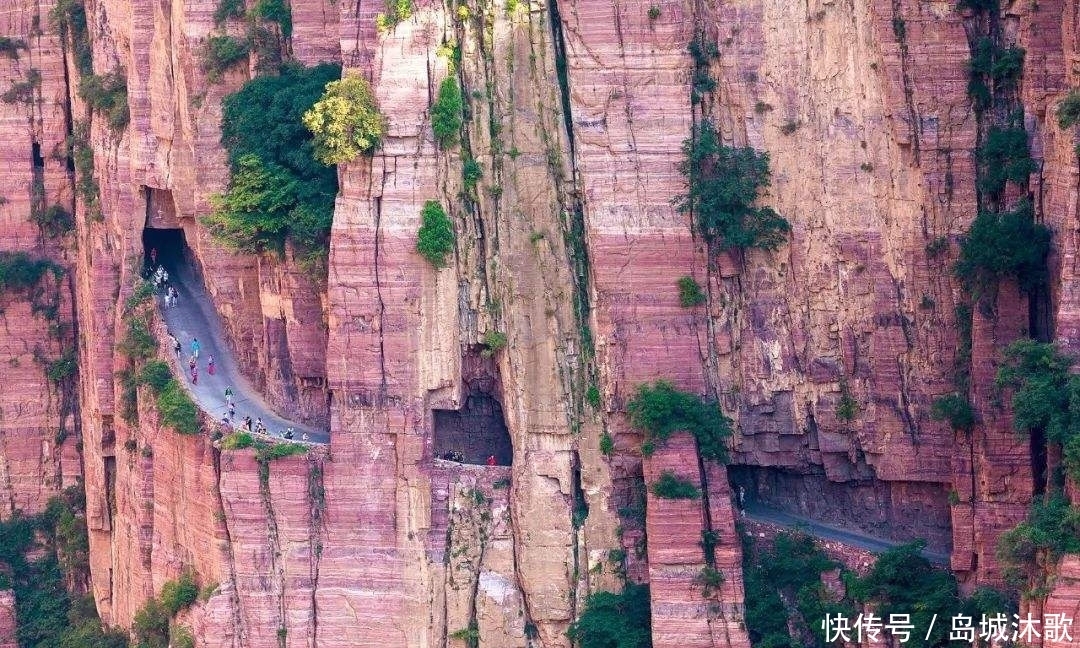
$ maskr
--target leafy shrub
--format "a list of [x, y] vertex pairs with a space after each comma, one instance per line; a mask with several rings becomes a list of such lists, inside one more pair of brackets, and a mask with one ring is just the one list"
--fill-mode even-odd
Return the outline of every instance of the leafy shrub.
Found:
[[661, 474], [657, 481], [651, 485], [650, 490], [658, 497], [666, 499], [699, 499], [701, 496], [701, 491], [691, 482], [676, 476], [672, 470], [664, 470]]
[[961, 612], [961, 602], [955, 577], [947, 571], [935, 568], [919, 554], [926, 544], [923, 540], [890, 549], [879, 556], [870, 571], [862, 578], [849, 576], [844, 580], [849, 594], [856, 602], [872, 605], [878, 616], [887, 619], [891, 613], [911, 614], [911, 622], [917, 628], [925, 628], [929, 632], [914, 632], [907, 644], [919, 648], [928, 648], [947, 645], [950, 631], [945, 624], [931, 626], [931, 618], [948, 619]]
[[970, 432], [976, 423], [974, 411], [967, 397], [958, 393], [953, 393], [937, 397], [932, 403], [930, 413], [933, 420], [947, 420], [954, 431]]
[[125, 301], [124, 314], [129, 315], [142, 305], [148, 304], [152, 301], [155, 290], [152, 282], [139, 280], [131, 294]]
[[156, 396], [164, 391], [173, 377], [170, 367], [166, 362], [155, 359], [146, 363], [139, 373], [139, 383], [148, 385]]
[[150, 329], [147, 320], [142, 317], [132, 317], [127, 320], [127, 325], [124, 336], [118, 346], [119, 350], [131, 360], [140, 361], [151, 357], [158, 348], [158, 343]]
[[491, 357], [507, 346], [507, 338], [506, 334], [498, 331], [489, 330], [485, 334], [482, 341], [485, 348], [480, 354], [484, 357]]
[[1010, 91], [1015, 89], [1022, 73], [1025, 52], [1022, 48], [1014, 47], [1003, 48], [988, 37], [984, 37], [974, 46], [969, 64], [968, 94], [976, 111], [985, 110], [993, 104], [994, 91]]
[[89, 74], [82, 76], [79, 86], [79, 96], [97, 113], [102, 116], [114, 131], [122, 130], [128, 123], [130, 117], [127, 96], [126, 73], [121, 67], [103, 75]]
[[282, 36], [290, 39], [292, 31], [292, 18], [290, 6], [283, 0], [258, 0], [252, 11], [252, 15], [261, 19], [277, 23], [280, 28]]
[[730, 421], [723, 415], [717, 403], [704, 401], [696, 395], [678, 390], [668, 381], [658, 380], [651, 385], [646, 383], [638, 386], [634, 396], [627, 404], [627, 411], [632, 425], [646, 435], [641, 451], [648, 457], [657, 443], [665, 442], [675, 431], [687, 431], [697, 439], [699, 456], [721, 462], [726, 460], [727, 452], [724, 440], [731, 434]]
[[[121, 387], [120, 396], [120, 417], [131, 426], [137, 425], [139, 419], [138, 414], [137, 390], [138, 382], [137, 377], [131, 369], [124, 369], [116, 372], [116, 377]], [[129, 450], [135, 450], [135, 441], [128, 439], [132, 446]]]
[[198, 408], [177, 380], [173, 379], [168, 381], [157, 397], [157, 408], [161, 416], [162, 422], [181, 434], [192, 435], [198, 434], [201, 428]]
[[401, 22], [410, 18], [414, 10], [414, 8], [412, 0], [385, 0], [386, 12], [377, 14], [375, 19], [377, 30], [381, 33], [394, 28]]
[[369, 154], [377, 148], [386, 132], [387, 126], [386, 120], [379, 111], [369, 83], [361, 75], [350, 73], [340, 80], [328, 82], [322, 96], [303, 116], [303, 124], [314, 134], [316, 159], [327, 165], [343, 164], [351, 161], [361, 154]]
[[728, 147], [720, 142], [718, 130], [710, 121], [703, 120], [683, 144], [684, 159], [679, 163], [679, 170], [687, 181], [688, 192], [676, 198], [675, 205], [680, 212], [695, 214], [698, 228], [707, 241], [718, 244], [721, 250], [756, 248], [771, 250], [782, 244], [791, 226], [770, 207], [753, 207], [760, 191], [769, 186], [768, 153], [759, 153], [750, 147], [740, 148]]
[[49, 363], [46, 372], [47, 378], [54, 383], [58, 383], [69, 377], [74, 375], [77, 369], [77, 365], [76, 358], [72, 350], [68, 350], [63, 353], [61, 357]]
[[459, 136], [463, 118], [463, 101], [460, 87], [455, 77], [449, 75], [440, 85], [436, 100], [431, 108], [432, 127], [436, 139], [443, 148], [450, 147], [457, 143]]
[[155, 598], [150, 598], [136, 613], [133, 621], [132, 628], [137, 648], [168, 648], [169, 634], [169, 615], [163, 605]]
[[255, 446], [255, 438], [249, 432], [234, 432], [223, 438], [221, 445], [224, 450], [237, 450]]
[[677, 283], [679, 291], [679, 300], [682, 307], [689, 308], [706, 303], [706, 296], [701, 287], [693, 277], [685, 276], [679, 279]]
[[658, 19], [661, 14], [661, 10], [659, 6], [655, 5], [651, 5], [648, 10], [648, 17], [650, 21], [654, 21]]
[[264, 462], [296, 455], [306, 454], [308, 451], [308, 447], [299, 443], [276, 443], [259, 450], [256, 458]]
[[65, 235], [73, 231], [75, 223], [72, 214], [59, 204], [54, 204], [43, 210], [32, 210], [31, 219], [39, 228], [44, 235], [50, 238], [54, 238]]
[[68, 142], [76, 172], [75, 191], [82, 199], [87, 211], [88, 217], [92, 220], [100, 220], [101, 216], [99, 196], [99, 188], [94, 175], [94, 152], [88, 143], [89, 126], [86, 122], [77, 121], [73, 122], [73, 133]]
[[212, 35], [207, 38], [200, 52], [200, 67], [213, 84], [221, 81], [225, 72], [236, 64], [247, 60], [249, 52], [249, 46], [244, 42], [234, 37], [227, 35]]
[[7, 291], [28, 290], [33, 289], [47, 273], [51, 272], [58, 278], [62, 273], [62, 269], [53, 262], [43, 259], [34, 259], [24, 252], [0, 251], [0, 294]]
[[160, 595], [161, 605], [170, 617], [174, 617], [180, 611], [189, 607], [196, 601], [199, 591], [192, 572], [186, 569], [178, 579], [168, 581], [163, 584]]
[[80, 75], [84, 77], [93, 74], [92, 51], [87, 25], [87, 21], [84, 3], [80, 0], [58, 0], [49, 14], [50, 21], [64, 38], [71, 37], [76, 67]]
[[23, 40], [4, 36], [0, 36], [0, 56], [4, 56], [13, 60], [18, 60], [19, 56], [19, 50], [28, 50], [27, 43]]
[[170, 642], [171, 648], [195, 648], [195, 640], [190, 630], [182, 626], [174, 625], [170, 629]]
[[214, 23], [216, 27], [221, 27], [228, 20], [232, 18], [242, 18], [245, 14], [244, 0], [219, 0], [214, 12], [213, 17]]
[[[821, 573], [837, 567], [817, 545], [812, 537], [800, 532], [785, 532], [777, 535], [771, 546], [754, 550], [749, 536], [744, 536], [743, 564], [745, 579], [745, 622], [753, 645], [780, 648], [825, 647], [819, 622], [827, 615], [845, 611], [843, 604], [833, 599], [821, 584]], [[789, 626], [800, 629], [813, 636], [813, 643], [808, 644], [790, 637]], [[792, 606], [785, 605], [784, 600], [793, 602]]]
[[627, 583], [622, 593], [615, 593], [603, 591], [594, 592], [587, 597], [580, 617], [570, 625], [567, 635], [579, 648], [651, 648], [651, 622], [649, 589], [647, 585]]
[[1029, 293], [1045, 281], [1046, 273], [1045, 260], [1049, 250], [1052, 233], [1048, 228], [1035, 222], [1030, 202], [1023, 200], [1014, 209], [1004, 212], [982, 211], [978, 214], [961, 242], [960, 256], [954, 267], [954, 272], [963, 282], [969, 291], [977, 294], [992, 289], [1002, 279], [1011, 279], [1016, 281], [1021, 290]]
[[320, 97], [327, 83], [340, 77], [340, 65], [324, 64], [309, 68], [293, 65], [283, 67], [279, 75], [257, 77], [223, 100], [222, 143], [228, 152], [231, 176], [227, 192], [213, 199], [214, 212], [203, 220], [214, 237], [236, 249], [247, 252], [283, 251], [286, 238], [307, 250], [326, 254], [337, 188], [337, 171], [314, 160], [314, 138], [302, 122], [302, 117]]
[[1058, 104], [1057, 115], [1059, 126], [1063, 129], [1069, 128], [1080, 120], [1080, 89], [1074, 89]]
[[598, 386], [594, 384], [590, 384], [586, 391], [585, 398], [586, 400], [593, 408], [598, 410], [601, 406], [602, 402], [601, 394]]
[[481, 178], [483, 174], [481, 165], [474, 159], [468, 158], [463, 163], [463, 176], [464, 186], [468, 189], [473, 189]]
[[605, 431], [601, 435], [599, 444], [599, 448], [602, 454], [606, 456], [610, 456], [614, 454], [615, 448], [614, 440], [611, 434]]
[[841, 395], [836, 407], [836, 415], [839, 419], [849, 422], [855, 419], [858, 415], [861, 409], [859, 403], [852, 395], [846, 381], [841, 381], [840, 387]]
[[421, 226], [418, 232], [418, 238], [416, 246], [417, 251], [436, 268], [446, 267], [448, 255], [454, 251], [455, 236], [452, 223], [441, 205], [435, 201], [426, 201], [421, 212]]
[[1030, 156], [1026, 131], [1020, 126], [1001, 127], [992, 126], [978, 152], [979, 172], [979, 188], [988, 195], [995, 196], [1002, 193], [1008, 181], [1021, 186], [1026, 185], [1029, 175], [1037, 168]]
[[30, 69], [25, 80], [13, 82], [12, 86], [0, 96], [0, 101], [7, 104], [13, 104], [17, 103], [28, 104], [32, 104], [34, 97], [34, 91], [40, 87], [40, 73], [35, 69]]

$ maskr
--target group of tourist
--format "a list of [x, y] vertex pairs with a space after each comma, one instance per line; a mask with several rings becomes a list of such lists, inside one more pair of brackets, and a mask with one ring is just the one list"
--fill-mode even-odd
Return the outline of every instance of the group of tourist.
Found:
[[[457, 450], [451, 450], [442, 454], [441, 458], [445, 460], [463, 464], [466, 463], [466, 459], [463, 453]], [[485, 463], [489, 466], [497, 466], [497, 461], [494, 455], [489, 455]]]
[[[162, 266], [157, 264], [157, 248], [152, 248], [150, 252], [150, 278], [156, 290], [164, 292], [164, 303], [166, 307], [176, 306], [178, 298], [176, 287], [170, 285], [168, 271]], [[199, 369], [199, 362], [202, 346], [197, 337], [193, 337], [189, 347], [190, 353], [187, 358], [190, 380], [192, 385], [198, 385]], [[225, 386], [224, 393], [227, 411], [222, 417], [221, 423], [230, 430], [236, 417], [236, 406], [232, 386]], [[249, 416], [243, 416], [241, 428], [249, 432], [266, 435], [270, 434], [260, 416], [253, 419]], [[182, 359], [183, 345], [170, 331], [169, 341], [178, 362]], [[215, 361], [212, 354], [207, 354], [206, 359], [206, 373], [214, 377], [216, 371]], [[286, 439], [294, 439], [295, 432], [292, 426], [278, 433], [280, 437]], [[309, 438], [308, 432], [303, 432], [301, 438], [306, 442]]]

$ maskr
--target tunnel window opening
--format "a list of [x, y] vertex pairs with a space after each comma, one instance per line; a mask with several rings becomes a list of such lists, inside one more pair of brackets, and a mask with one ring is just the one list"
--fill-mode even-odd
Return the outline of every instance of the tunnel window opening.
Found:
[[183, 229], [167, 229], [145, 228], [142, 235], [144, 251], [144, 267], [150, 268], [156, 265], [163, 265], [170, 273], [175, 274], [183, 267], [187, 265], [188, 251]]
[[463, 358], [463, 389], [465, 393], [460, 409], [433, 409], [433, 453], [436, 458], [451, 460], [464, 464], [510, 466], [513, 459], [513, 449], [501, 402], [501, 383], [493, 360], [482, 356], [480, 347], [468, 351]]
[[32, 149], [33, 165], [35, 169], [43, 169], [45, 165], [45, 162], [41, 152], [41, 147], [39, 143], [32, 143]]

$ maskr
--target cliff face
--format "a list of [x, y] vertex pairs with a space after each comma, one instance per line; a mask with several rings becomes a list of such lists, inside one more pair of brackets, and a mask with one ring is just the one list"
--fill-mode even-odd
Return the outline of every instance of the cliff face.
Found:
[[[617, 588], [621, 571], [652, 584], [655, 646], [744, 646], [740, 560], [727, 469], [698, 462], [688, 437], [676, 437], [643, 465], [636, 433], [622, 413], [637, 384], [659, 378], [717, 398], [737, 423], [731, 478], [758, 499], [828, 519], [867, 522], [898, 539], [929, 536], [971, 583], [997, 580], [993, 551], [999, 533], [1023, 518], [1034, 489], [1030, 452], [991, 397], [1000, 346], [1031, 330], [1027, 297], [1004, 288], [985, 312], [957, 315], [963, 296], [950, 271], [957, 240], [976, 213], [974, 152], [980, 127], [966, 94], [973, 18], [946, 2], [863, 0], [795, 6], [779, 0], [470, 3], [465, 10], [423, 0], [403, 23], [381, 34], [374, 25], [382, 4], [351, 0], [294, 2], [289, 50], [304, 64], [333, 59], [369, 78], [391, 129], [377, 154], [342, 167], [325, 284], [304, 273], [295, 259], [234, 254], [211, 239], [199, 220], [228, 179], [220, 132], [221, 99], [248, 78], [241, 70], [212, 85], [199, 68], [198, 52], [213, 29], [214, 0], [87, 1], [95, 72], [123, 69], [132, 121], [118, 134], [94, 116], [88, 133], [104, 217], [91, 219], [84, 196], [77, 200], [74, 236], [49, 240], [29, 221], [37, 185], [48, 203], [75, 204], [62, 140], [88, 114], [77, 94], [76, 62], [46, 18], [52, 3], [20, 0], [0, 11], [2, 34], [28, 39], [17, 60], [0, 56], [0, 84], [41, 72], [30, 103], [0, 104], [0, 128], [11, 145], [0, 152], [0, 250], [28, 250], [68, 268], [62, 280], [42, 284], [58, 299], [55, 320], [36, 314], [27, 300], [4, 293], [0, 348], [12, 388], [0, 393], [0, 511], [35, 510], [58, 488], [85, 473], [94, 591], [104, 620], [127, 625], [142, 602], [188, 565], [218, 589], [184, 618], [202, 646], [427, 646], [476, 627], [483, 646], [567, 646], [565, 631], [591, 591]], [[271, 401], [300, 418], [330, 423], [329, 450], [268, 463], [163, 429], [144, 392], [136, 424], [120, 417], [123, 309], [143, 253], [143, 229], [183, 229], [190, 261], [207, 285], [240, 363]], [[1075, 347], [1074, 259], [1077, 168], [1073, 140], [1054, 124], [1052, 107], [1072, 83], [1075, 33], [1070, 3], [1050, 0], [1004, 13], [1005, 33], [1027, 50], [1021, 96], [1039, 170], [1031, 180], [1041, 218], [1056, 231], [1051, 320], [1059, 339]], [[792, 223], [791, 239], [777, 251], [710, 256], [671, 201], [685, 189], [677, 165], [693, 123], [708, 118], [728, 143], [769, 151], [772, 185], [764, 200]], [[505, 429], [514, 453], [510, 467], [464, 467], [435, 459], [434, 448], [464, 443], [438, 421], [482, 402], [494, 435]], [[972, 394], [982, 422], [968, 437], [929, 417], [931, 399], [949, 391], [969, 320]], [[456, 226], [457, 250], [450, 266], [436, 271], [414, 251], [420, 210], [426, 200], [441, 201]], [[432, 140], [429, 106], [443, 78], [459, 78], [469, 107], [462, 145], [443, 149]], [[35, 356], [58, 358], [75, 340], [50, 331], [78, 322], [78, 413]], [[641, 492], [663, 469], [683, 467], [708, 496], [698, 503], [663, 500]], [[690, 99], [696, 65], [686, 46], [697, 37], [717, 45], [719, 56], [702, 64], [718, 85], [697, 104]], [[706, 599], [692, 585], [707, 561], [699, 544], [705, 530], [718, 534], [715, 564], [726, 577]], [[680, 307], [676, 281], [687, 274], [706, 286], [706, 306]], [[462, 180], [465, 160], [478, 161], [483, 176], [473, 189]], [[485, 359], [485, 341], [504, 333], [506, 347]], [[448, 46], [460, 46], [461, 64], [450, 66]], [[610, 457], [600, 450], [604, 433], [615, 440]], [[645, 499], [643, 520], [624, 514]]]

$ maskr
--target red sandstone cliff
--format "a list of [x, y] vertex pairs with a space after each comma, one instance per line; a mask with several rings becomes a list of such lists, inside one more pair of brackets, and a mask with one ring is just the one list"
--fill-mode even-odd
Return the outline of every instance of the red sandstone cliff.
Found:
[[[768, 484], [790, 490], [800, 506], [839, 501], [902, 535], [930, 534], [953, 549], [953, 569], [992, 582], [995, 538], [1024, 515], [1033, 490], [1028, 448], [989, 401], [998, 348], [1027, 329], [1027, 304], [1015, 293], [998, 296], [996, 321], [974, 313], [972, 379], [983, 423], [968, 440], [927, 416], [932, 397], [951, 390], [949, 371], [959, 340], [949, 256], [931, 256], [928, 243], [962, 233], [975, 213], [973, 157], [977, 126], [967, 98], [967, 18], [949, 3], [867, 0], [850, 4], [560, 1], [557, 15], [543, 3], [473, 5], [467, 20], [438, 3], [418, 2], [415, 15], [384, 35], [375, 31], [376, 2], [294, 2], [292, 52], [302, 61], [339, 60], [370, 78], [391, 130], [376, 156], [342, 167], [326, 287], [312, 284], [292, 263], [232, 254], [215, 244], [197, 221], [227, 179], [219, 132], [220, 100], [247, 78], [239, 70], [210, 85], [197, 67], [197, 50], [212, 28], [213, 0], [88, 1], [96, 70], [126, 69], [131, 123], [119, 138], [96, 119], [90, 133], [105, 219], [91, 222], [80, 208], [76, 241], [43, 241], [29, 222], [34, 142], [43, 152], [47, 201], [71, 204], [70, 177], [49, 153], [64, 140], [64, 105], [83, 116], [43, 2], [20, 0], [0, 10], [0, 28], [32, 44], [16, 61], [0, 57], [0, 82], [11, 83], [32, 67], [41, 71], [40, 101], [0, 107], [5, 143], [0, 180], [0, 248], [38, 251], [70, 268], [59, 292], [62, 313], [74, 311], [79, 330], [79, 416], [68, 418], [32, 351], [49, 326], [18, 299], [5, 304], [0, 349], [13, 389], [0, 393], [0, 510], [37, 509], [55, 489], [85, 472], [95, 595], [106, 621], [126, 624], [143, 601], [187, 565], [220, 588], [185, 619], [205, 646], [308, 645], [416, 646], [433, 644], [476, 622], [483, 646], [568, 645], [564, 632], [589, 591], [617, 586], [608, 551], [622, 547], [631, 576], [653, 582], [655, 645], [743, 646], [739, 562], [725, 470], [705, 471], [709, 508], [648, 498], [645, 529], [617, 517], [641, 477], [694, 460], [686, 443], [675, 442], [643, 466], [622, 409], [637, 383], [661, 377], [717, 397], [738, 423], [735, 463], [791, 470]], [[206, 440], [180, 437], [160, 427], [144, 396], [139, 426], [117, 416], [115, 341], [147, 217], [152, 227], [182, 228], [239, 358], [276, 404], [331, 424], [329, 453], [271, 463], [264, 477], [249, 451], [216, 453]], [[1028, 50], [1023, 88], [1043, 219], [1057, 230], [1054, 301], [1056, 334], [1074, 346], [1075, 143], [1053, 123], [1052, 107], [1072, 83], [1076, 13], [1062, 0], [1005, 14], [1013, 38]], [[702, 111], [716, 120], [727, 141], [769, 151], [774, 184], [765, 200], [793, 224], [792, 240], [779, 251], [710, 261], [671, 201], [684, 187], [676, 169], [681, 143]], [[455, 468], [433, 460], [433, 411], [463, 407], [471, 377], [492, 380], [515, 451], [512, 469]], [[464, 149], [441, 150], [432, 139], [427, 105], [449, 68], [437, 50], [449, 39], [462, 46], [461, 76], [472, 111]], [[420, 206], [441, 199], [456, 224], [459, 248], [451, 268], [435, 271], [414, 252]], [[690, 105], [688, 43], [699, 29], [718, 44], [717, 92], [703, 107]], [[718, 564], [728, 577], [713, 609], [686, 586], [703, 564], [698, 545], [705, 518], [721, 535]], [[692, 274], [708, 287], [709, 304], [695, 311], [679, 307], [675, 281]], [[471, 202], [459, 201], [463, 150], [479, 161], [485, 174]], [[509, 343], [492, 364], [477, 363], [477, 346], [488, 331], [505, 332]], [[82, 469], [73, 439], [54, 448], [61, 423], [82, 432]], [[852, 421], [836, 416], [844, 388], [860, 407]], [[601, 432], [615, 436], [615, 456], [599, 453]], [[598, 412], [583, 397], [593, 380], [602, 395]], [[35, 14], [44, 34], [31, 37]]]

